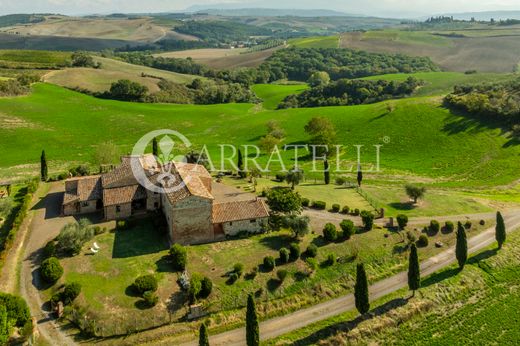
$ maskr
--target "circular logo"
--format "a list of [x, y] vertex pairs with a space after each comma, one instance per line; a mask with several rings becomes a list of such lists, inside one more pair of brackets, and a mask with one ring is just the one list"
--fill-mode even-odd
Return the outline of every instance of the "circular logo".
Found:
[[[187, 158], [183, 155], [174, 155], [174, 148], [184, 149], [191, 147], [191, 143], [188, 138], [175, 130], [163, 129], [149, 132], [139, 139], [133, 148], [130, 163], [133, 174], [137, 181], [146, 189], [156, 193], [169, 193], [177, 191], [185, 187], [191, 177], [188, 175], [181, 178], [180, 174], [176, 171], [175, 162], [180, 162], [185, 163]], [[157, 142], [156, 156], [152, 154], [146, 154], [145, 151], [155, 138]]]

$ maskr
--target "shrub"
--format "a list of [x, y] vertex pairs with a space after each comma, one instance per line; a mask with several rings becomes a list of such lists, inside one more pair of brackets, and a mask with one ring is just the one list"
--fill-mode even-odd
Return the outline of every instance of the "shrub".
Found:
[[55, 257], [46, 258], [42, 263], [40, 267], [40, 271], [43, 279], [47, 282], [53, 284], [58, 281], [63, 274], [63, 269], [59, 262], [59, 260]]
[[326, 202], [322, 201], [314, 201], [312, 205], [313, 208], [316, 209], [321, 210], [325, 210], [326, 208]]
[[340, 226], [342, 230], [342, 234], [343, 238], [348, 239], [350, 239], [355, 233], [355, 228], [354, 223], [350, 220], [346, 220], [348, 219], [344, 220], [340, 223]]
[[479, 223], [482, 227], [483, 226], [485, 225], [485, 220], [480, 220]]
[[275, 259], [271, 256], [266, 256], [263, 261], [263, 265], [266, 271], [272, 271], [275, 267]]
[[374, 221], [374, 216], [371, 212], [367, 211], [364, 211], [360, 213], [364, 227], [365, 230], [372, 230]]
[[333, 204], [332, 207], [332, 212], [336, 212], [336, 213], [340, 211], [340, 205], [338, 204]]
[[[188, 297], [191, 304], [195, 303], [200, 294], [202, 287], [202, 277], [199, 273], [194, 273], [191, 277], [188, 292]], [[236, 276], [236, 273], [232, 273], [235, 274]], [[238, 275], [237, 278], [238, 280]]]
[[341, 186], [346, 184], [347, 180], [345, 177], [340, 176], [335, 178], [335, 184]]
[[326, 262], [325, 262], [327, 266], [334, 266], [332, 265], [336, 264], [336, 255], [333, 253], [329, 253], [327, 257]]
[[0, 292], [0, 305], [6, 306], [7, 314], [7, 320], [12, 321], [18, 327], [23, 327], [26, 323], [30, 321], [31, 317], [29, 308], [25, 300], [18, 296], [6, 293]]
[[244, 266], [242, 263], [235, 263], [233, 267], [233, 272], [234, 272], [239, 276], [237, 277], [241, 277], [243, 272]]
[[344, 214], [348, 214], [350, 212], [350, 208], [348, 206], [344, 206], [342, 209], [342, 213]]
[[90, 225], [89, 221], [85, 219], [81, 219], [78, 223], [70, 223], [66, 225], [61, 229], [60, 233], [56, 239], [57, 240], [56, 245], [57, 250], [70, 255], [75, 255], [79, 253], [86, 242], [91, 240], [94, 236], [94, 230]]
[[429, 243], [429, 241], [428, 237], [424, 234], [422, 234], [421, 236], [420, 234], [418, 241], [417, 239], [416, 245], [419, 247], [427, 247]]
[[147, 291], [143, 293], [143, 297], [145, 304], [149, 307], [153, 307], [157, 304], [159, 299], [157, 295], [152, 291]]
[[281, 269], [283, 270], [278, 270], [277, 273], [278, 280], [283, 283], [286, 278], [288, 273], [287, 270]]
[[314, 244], [310, 244], [307, 248], [305, 254], [308, 256], [306, 257], [311, 257], [313, 258], [317, 256], [318, 252], [318, 247]]
[[471, 229], [472, 225], [472, 222], [468, 220], [468, 221], [465, 222], [464, 227], [467, 229]]
[[286, 174], [284, 173], [277, 173], [275, 177], [277, 182], [284, 182], [286, 178]]
[[280, 262], [283, 263], [288, 263], [290, 259], [290, 253], [289, 249], [285, 248], [281, 248], [279, 251], [280, 257]]
[[134, 281], [133, 286], [133, 287], [136, 291], [138, 293], [142, 296], [146, 291], [150, 291], [154, 292], [158, 289], [158, 285], [157, 280], [155, 276], [148, 274], [150, 275], [144, 275], [139, 277]]
[[291, 243], [289, 247], [290, 255], [290, 257], [293, 261], [298, 259], [300, 256], [301, 252], [300, 247], [298, 243]]
[[401, 230], [405, 229], [408, 223], [408, 216], [403, 214], [400, 214], [396, 216], [396, 220], [400, 230]]
[[306, 261], [305, 261], [311, 271], [314, 272], [318, 267], [318, 263], [316, 259], [314, 258], [307, 258]]
[[410, 231], [409, 230], [406, 234], [407, 238], [409, 243], [414, 243], [416, 240], [416, 236]]
[[93, 226], [94, 235], [97, 235], [95, 236], [106, 233], [107, 229], [103, 227], [103, 228], [99, 226], [95, 226], [94, 228]]
[[250, 280], [254, 280], [256, 277], [258, 273], [258, 267], [255, 266], [246, 276], [246, 279]]
[[356, 216], [360, 215], [360, 211], [357, 207], [356, 209], [354, 209], [353, 215]]
[[227, 281], [228, 284], [234, 284], [238, 279], [238, 275], [234, 272], [230, 274]]
[[81, 292], [81, 286], [79, 283], [73, 282], [74, 283], [66, 284], [63, 291], [60, 295], [61, 300], [65, 305], [69, 305], [78, 297]]
[[438, 233], [440, 229], [440, 225], [438, 221], [434, 220], [431, 220], [430, 224], [429, 229], [433, 234], [437, 234]]
[[445, 228], [444, 226], [446, 232], [449, 233], [453, 232], [454, 231], [454, 227], [455, 227], [453, 222], [449, 221], [446, 221], [445, 226]]
[[302, 206], [305, 207], [309, 207], [310, 203], [310, 200], [306, 198], [302, 198]]
[[199, 293], [199, 297], [202, 298], [206, 298], [211, 294], [213, 285], [211, 279], [205, 276], [201, 281], [201, 288]]
[[45, 246], [42, 251], [43, 258], [46, 259], [51, 257], [55, 257], [56, 253], [56, 245], [54, 240], [50, 240]]
[[170, 248], [169, 253], [171, 257], [172, 263], [174, 270], [179, 271], [184, 271], [186, 267], [187, 263], [187, 252], [186, 248], [179, 244], [175, 244]]
[[337, 230], [335, 225], [330, 223], [328, 223], [324, 226], [323, 233], [324, 237], [326, 240], [331, 242], [336, 240], [337, 238]]

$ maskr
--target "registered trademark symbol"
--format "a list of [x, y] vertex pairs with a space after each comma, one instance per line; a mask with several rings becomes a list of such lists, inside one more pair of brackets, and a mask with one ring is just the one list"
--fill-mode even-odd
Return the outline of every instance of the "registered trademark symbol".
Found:
[[390, 137], [386, 136], [383, 137], [383, 142], [386, 144], [390, 143], [391, 139], [390, 141]]

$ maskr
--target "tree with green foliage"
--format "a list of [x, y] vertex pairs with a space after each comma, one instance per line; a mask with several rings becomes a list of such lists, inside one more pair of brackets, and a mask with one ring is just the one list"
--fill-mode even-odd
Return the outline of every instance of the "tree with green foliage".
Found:
[[496, 225], [495, 234], [498, 245], [498, 248], [501, 249], [503, 245], [506, 240], [506, 229], [505, 225], [504, 220], [501, 213], [498, 211], [496, 215]]
[[238, 173], [241, 178], [245, 178], [246, 176], [246, 172], [243, 171], [244, 167], [243, 157], [242, 153], [240, 149], [238, 149], [238, 154], [237, 163]]
[[307, 82], [312, 87], [322, 86], [327, 85], [330, 81], [330, 77], [328, 73], [324, 71], [317, 71], [312, 73]]
[[40, 268], [40, 272], [43, 279], [48, 283], [53, 284], [57, 282], [62, 276], [64, 271], [58, 259], [54, 257], [50, 257], [42, 262]]
[[405, 187], [406, 194], [414, 201], [414, 204], [416, 204], [419, 198], [423, 198], [427, 188], [409, 184], [408, 183]]
[[60, 295], [61, 299], [65, 305], [69, 305], [78, 297], [81, 292], [82, 287], [81, 284], [80, 284], [76, 282], [72, 282], [65, 285], [63, 291]]
[[359, 313], [363, 315], [369, 311], [370, 307], [369, 299], [368, 282], [365, 269], [363, 264], [359, 263], [357, 266], [357, 270], [355, 288], [354, 297], [355, 295], [355, 305]]
[[358, 187], [361, 187], [362, 182], [363, 178], [363, 175], [361, 167], [359, 165], [357, 172], [357, 179]]
[[87, 67], [98, 68], [101, 66], [97, 64], [96, 63], [92, 56], [85, 52], [84, 52], [78, 51], [80, 52], [74, 52], [71, 57], [72, 59], [72, 66], [75, 67]]
[[177, 271], [184, 271], [186, 267], [187, 263], [187, 251], [185, 247], [179, 244], [175, 244], [170, 248], [169, 252], [172, 262], [173, 269]]
[[46, 159], [46, 155], [44, 150], [42, 150], [40, 161], [40, 176], [42, 181], [47, 181], [48, 179], [48, 168]]
[[5, 305], [1, 304], [0, 305], [0, 345], [6, 345], [10, 335], [10, 326], [8, 322], [7, 313], [7, 309]]
[[330, 184], [330, 169], [329, 165], [328, 160], [325, 159], [324, 162], [324, 181], [326, 185]]
[[119, 81], [112, 83], [110, 90], [103, 95], [104, 97], [122, 101], [141, 101], [145, 97], [148, 92], [148, 88], [136, 82], [133, 82], [129, 80], [119, 80]]
[[342, 237], [345, 239], [350, 239], [356, 232], [355, 226], [353, 222], [353, 221], [346, 219], [342, 221], [341, 220], [340, 226], [342, 230]]
[[300, 194], [290, 189], [286, 188], [275, 188], [269, 190], [267, 194], [267, 203], [269, 206], [272, 213], [279, 214], [295, 214], [300, 215], [302, 208], [302, 200]]
[[327, 223], [324, 227], [323, 231], [323, 235], [326, 240], [330, 242], [336, 241], [338, 236], [336, 227], [335, 225], [331, 223]]
[[30, 321], [31, 317], [29, 308], [25, 300], [18, 296], [6, 293], [0, 292], [0, 306], [6, 306], [8, 324], [13, 325], [20, 328], [26, 325]]
[[327, 118], [323, 117], [314, 117], [305, 125], [304, 129], [306, 133], [312, 136], [309, 144], [313, 145], [312, 150], [313, 150], [312, 154], [315, 159], [319, 157], [327, 156], [331, 153], [330, 146], [335, 143], [336, 137], [336, 131], [334, 126], [331, 121]]
[[247, 346], [259, 346], [260, 342], [259, 335], [259, 325], [258, 318], [256, 310], [255, 302], [252, 294], [249, 294], [247, 300], [246, 323], [246, 340]]
[[85, 243], [93, 238], [95, 234], [94, 228], [90, 226], [92, 225], [88, 219], [80, 219], [80, 221], [67, 224], [61, 230], [57, 238], [56, 247], [57, 250], [68, 255], [75, 255], [79, 254], [82, 248]]
[[295, 166], [293, 169], [288, 172], [285, 178], [287, 183], [290, 185], [292, 190], [294, 190], [296, 185], [299, 185], [300, 183], [303, 179], [303, 171], [299, 169]]
[[360, 214], [364, 227], [364, 229], [368, 231], [372, 230], [374, 223], [374, 219], [375, 217], [373, 213], [368, 211], [362, 211]]
[[159, 157], [158, 142], [156, 137], [154, 137], [152, 141], [152, 152], [155, 157]]
[[458, 222], [458, 225], [456, 237], [456, 257], [458, 262], [459, 268], [461, 271], [463, 269], [467, 261], [468, 257], [468, 249], [467, 238], [465, 230], [461, 222]]
[[403, 214], [400, 214], [396, 216], [396, 220], [398, 224], [398, 226], [400, 231], [406, 228], [406, 227], [408, 223], [408, 216]]
[[199, 332], [199, 346], [209, 346], [209, 337], [206, 324], [203, 322], [200, 327]]
[[415, 295], [415, 291], [420, 288], [420, 267], [416, 244], [412, 244], [410, 250], [409, 258], [408, 279], [408, 285], [409, 289], [413, 291], [413, 296]]
[[95, 162], [101, 166], [106, 165], [117, 163], [120, 157], [120, 152], [118, 146], [112, 142], [108, 141], [110, 142], [105, 142], [101, 143], [97, 146], [94, 154], [94, 158]]
[[297, 239], [302, 237], [310, 232], [310, 218], [307, 216], [287, 215], [282, 218], [282, 225], [283, 227], [291, 230], [293, 234], [293, 237]]

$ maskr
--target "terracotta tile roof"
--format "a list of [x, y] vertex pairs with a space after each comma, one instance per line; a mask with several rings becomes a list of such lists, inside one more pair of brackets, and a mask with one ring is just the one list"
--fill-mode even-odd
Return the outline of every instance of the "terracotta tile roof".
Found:
[[[174, 177], [176, 182], [182, 181], [184, 183], [182, 187], [166, 194], [169, 200], [172, 204], [190, 196], [195, 196], [208, 199], [215, 199], [202, 180], [203, 179], [209, 179], [209, 186], [211, 186], [211, 176], [204, 166], [200, 165], [176, 162], [173, 162], [173, 166], [171, 167], [170, 172]], [[162, 166], [166, 168], [166, 165]]]
[[122, 164], [110, 172], [103, 175], [102, 178], [102, 185], [104, 189], [109, 188], [113, 188], [126, 186], [133, 185], [137, 184], [137, 181], [134, 176], [131, 167], [130, 160], [123, 160]]
[[101, 185], [101, 176], [88, 176], [86, 177], [79, 177], [73, 178], [66, 180], [69, 182], [74, 182], [77, 184], [72, 184], [77, 188], [65, 191], [63, 200], [63, 204], [75, 202], [89, 201], [101, 199], [102, 192]]
[[263, 200], [257, 199], [259, 200], [240, 201], [230, 202], [213, 205], [213, 209], [212, 213], [213, 217], [213, 223], [221, 223], [244, 220], [261, 218], [265, 218], [269, 216], [268, 210]]
[[104, 206], [109, 206], [113, 205], [130, 203], [134, 200], [144, 199], [147, 195], [146, 190], [142, 186], [138, 185], [134, 185], [132, 186], [128, 186], [115, 188], [105, 189], [103, 191], [103, 202]]

